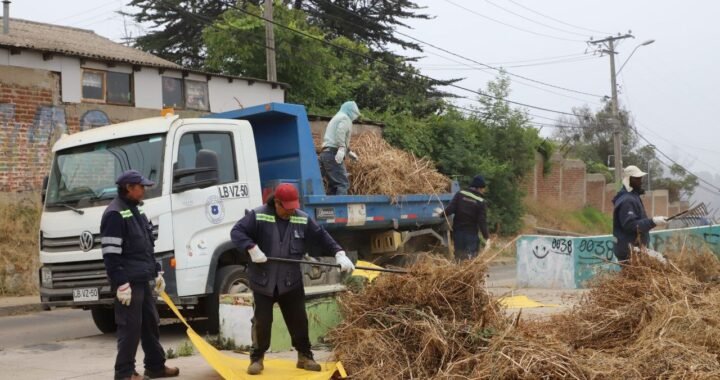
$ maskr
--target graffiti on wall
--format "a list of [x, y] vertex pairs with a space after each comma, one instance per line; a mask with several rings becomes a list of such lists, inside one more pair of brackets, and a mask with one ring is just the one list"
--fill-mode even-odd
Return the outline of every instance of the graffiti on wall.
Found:
[[517, 280], [518, 286], [525, 287], [558, 288], [575, 288], [574, 266], [572, 253], [573, 248], [571, 239], [547, 237], [522, 237], [517, 244]]
[[83, 131], [98, 127], [105, 126], [110, 124], [110, 120], [108, 116], [103, 111], [99, 110], [91, 110], [86, 112], [81, 116], [80, 121], [80, 130]]
[[17, 122], [16, 105], [9, 103], [0, 104], [0, 118], [2, 130], [0, 134], [0, 144], [2, 157], [0, 161], [0, 171], [18, 167], [30, 173], [36, 170], [36, 165], [44, 165], [48, 163], [52, 146], [67, 129], [65, 111], [63, 107], [57, 106], [38, 106], [35, 111], [32, 123]]

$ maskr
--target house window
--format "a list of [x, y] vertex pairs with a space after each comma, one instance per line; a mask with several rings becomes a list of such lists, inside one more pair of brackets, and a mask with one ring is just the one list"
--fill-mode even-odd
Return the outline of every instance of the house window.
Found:
[[105, 100], [105, 73], [101, 71], [88, 70], [84, 70], [82, 78], [82, 96], [84, 100], [104, 102]]
[[132, 75], [126, 73], [112, 72], [84, 69], [82, 76], [82, 96], [83, 100], [89, 102], [113, 104], [126, 105], [133, 105], [132, 86]]
[[107, 103], [126, 105], [132, 105], [132, 95], [131, 74], [114, 72], [106, 72], [107, 96]]
[[190, 80], [185, 80], [185, 93], [186, 107], [189, 109], [203, 110], [205, 111], [209, 110], [208, 87], [207, 82], [194, 81]]
[[185, 108], [184, 99], [183, 83], [182, 79], [167, 77], [162, 77], [162, 87], [163, 107]]

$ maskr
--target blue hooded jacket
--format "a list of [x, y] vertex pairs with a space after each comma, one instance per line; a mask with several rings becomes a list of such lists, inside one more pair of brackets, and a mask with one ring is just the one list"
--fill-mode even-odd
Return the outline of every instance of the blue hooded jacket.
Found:
[[639, 193], [635, 191], [628, 192], [624, 186], [616, 195], [613, 199], [614, 208], [613, 217], [613, 235], [616, 241], [614, 250], [616, 258], [620, 261], [629, 260], [630, 249], [629, 246], [638, 246], [641, 244], [647, 247], [649, 240], [649, 231], [656, 226], [652, 219], [648, 218]]

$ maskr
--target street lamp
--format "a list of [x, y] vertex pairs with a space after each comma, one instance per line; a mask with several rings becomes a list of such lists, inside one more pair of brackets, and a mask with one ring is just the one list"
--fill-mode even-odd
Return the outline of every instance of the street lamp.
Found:
[[616, 73], [616, 75], [619, 75], [622, 70], [633, 55], [637, 50], [640, 47], [649, 45], [655, 42], [655, 40], [654, 39], [650, 39], [636, 46], [628, 57], [621, 66], [619, 70]]

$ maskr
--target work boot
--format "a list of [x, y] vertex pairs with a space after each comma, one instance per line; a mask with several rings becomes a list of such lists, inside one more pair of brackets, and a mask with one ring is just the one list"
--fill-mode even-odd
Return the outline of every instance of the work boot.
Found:
[[126, 380], [145, 380], [150, 379], [146, 376], [141, 376], [139, 373], [135, 372], [131, 375], [132, 376], [121, 378], [115, 377], [115, 379]]
[[263, 358], [252, 361], [247, 370], [247, 373], [251, 375], [256, 375], [260, 374], [264, 369], [263, 360]]
[[299, 353], [298, 354], [297, 368], [306, 370], [311, 371], [321, 371], [321, 366], [313, 359], [312, 355], [306, 355]]
[[173, 377], [177, 377], [179, 374], [179, 369], [176, 367], [169, 367], [165, 366], [163, 369], [157, 370], [152, 370], [146, 369], [144, 374], [151, 379], [160, 378]]

